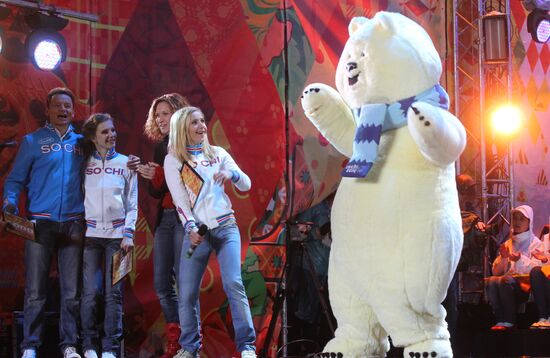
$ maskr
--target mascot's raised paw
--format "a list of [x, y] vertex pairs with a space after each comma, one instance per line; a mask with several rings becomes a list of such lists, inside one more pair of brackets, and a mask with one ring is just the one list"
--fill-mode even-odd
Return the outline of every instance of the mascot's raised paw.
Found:
[[306, 87], [303, 92], [301, 98], [301, 103], [305, 114], [308, 118], [317, 128], [333, 145], [338, 150], [343, 154], [349, 157], [352, 152], [352, 145], [355, 128], [353, 117], [351, 111], [339, 93], [331, 87], [320, 83], [315, 83]]
[[330, 107], [340, 100], [340, 97], [337, 91], [326, 85], [318, 83], [314, 83], [306, 87], [303, 92], [301, 98], [304, 112], [308, 117], [312, 116], [314, 117], [320, 115], [324, 111], [330, 111]]

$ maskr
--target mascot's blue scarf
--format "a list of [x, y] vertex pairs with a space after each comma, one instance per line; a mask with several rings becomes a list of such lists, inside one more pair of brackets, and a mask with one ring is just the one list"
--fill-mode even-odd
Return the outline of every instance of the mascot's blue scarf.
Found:
[[410, 106], [415, 102], [419, 101], [426, 102], [445, 109], [449, 109], [449, 98], [445, 90], [438, 84], [433, 87], [415, 96], [401, 100], [397, 102], [389, 104], [368, 104], [353, 110], [357, 126], [353, 146], [353, 155], [341, 174], [345, 177], [356, 177], [361, 178], [367, 175], [377, 157], [378, 147], [382, 133], [387, 131], [405, 126], [407, 123], [407, 112]]

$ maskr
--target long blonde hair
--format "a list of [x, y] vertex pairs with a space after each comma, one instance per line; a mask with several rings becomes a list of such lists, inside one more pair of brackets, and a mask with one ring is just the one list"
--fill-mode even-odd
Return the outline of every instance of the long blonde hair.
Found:
[[167, 103], [173, 113], [177, 110], [184, 107], [189, 105], [187, 99], [178, 93], [171, 93], [169, 94], [165, 94], [161, 96], [154, 99], [150, 107], [148, 112], [148, 116], [144, 126], [144, 134], [150, 139], [155, 142], [159, 142], [163, 140], [164, 136], [161, 132], [155, 119], [155, 114], [157, 107], [159, 103], [163, 102]]
[[[192, 114], [198, 112], [204, 115], [200, 108], [190, 106], [189, 107], [185, 107], [178, 110], [171, 116], [170, 123], [170, 127], [168, 147], [168, 151], [177, 157], [182, 163], [190, 160], [191, 158], [186, 149], [190, 142], [188, 135], [188, 131], [191, 121]], [[214, 160], [214, 148], [209, 143], [208, 138], [206, 135], [202, 148], [204, 155], [210, 160]]]

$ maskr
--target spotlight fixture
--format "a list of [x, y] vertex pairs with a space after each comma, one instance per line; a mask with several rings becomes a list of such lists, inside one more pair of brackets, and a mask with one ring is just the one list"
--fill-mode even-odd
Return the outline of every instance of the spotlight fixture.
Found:
[[493, 11], [482, 18], [484, 41], [484, 61], [487, 63], [506, 63], [509, 59], [507, 15], [499, 12]]
[[[6, 37], [0, 27], [0, 50], [3, 56], [10, 61], [23, 62], [28, 58], [35, 66], [45, 70], [57, 68], [67, 57], [67, 48], [66, 43], [62, 35], [58, 33], [68, 24], [68, 18], [72, 18], [95, 23], [99, 21], [98, 15], [79, 12], [46, 4], [39, 0], [0, 0], [0, 21], [12, 16], [14, 21], [9, 28], [4, 28], [9, 32], [29, 33], [24, 43], [20, 40], [20, 36], [12, 36]], [[13, 8], [19, 9], [16, 14], [12, 15]], [[20, 20], [24, 19], [24, 23]]]
[[546, 43], [550, 37], [550, 17], [546, 10], [539, 9], [535, 9], [530, 12], [527, 18], [527, 27], [528, 31], [531, 35], [534, 41], [540, 43]]
[[62, 17], [57, 15], [45, 12], [39, 11], [35, 12], [25, 16], [25, 21], [29, 26], [34, 29], [44, 28], [51, 29], [56, 31], [60, 31], [68, 25], [68, 19]]
[[66, 43], [64, 37], [59, 32], [68, 24], [68, 20], [56, 15], [38, 11], [24, 17], [30, 28], [34, 29], [27, 37], [25, 45], [28, 57], [35, 66], [42, 70], [54, 70], [66, 59], [67, 53]]
[[39, 29], [34, 31], [28, 36], [25, 44], [27, 52], [29, 58], [35, 66], [42, 70], [55, 70], [66, 58], [67, 49], [65, 40], [62, 35], [52, 30], [46, 29]]

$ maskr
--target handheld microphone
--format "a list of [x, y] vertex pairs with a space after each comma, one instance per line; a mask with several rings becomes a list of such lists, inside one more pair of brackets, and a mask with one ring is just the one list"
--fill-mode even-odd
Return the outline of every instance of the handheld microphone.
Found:
[[[198, 233], [200, 236], [204, 236], [207, 232], [208, 230], [208, 226], [204, 224], [201, 224], [199, 228]], [[186, 254], [187, 259], [188, 258], [192, 258], [191, 257], [193, 254], [198, 245], [195, 245], [191, 244]]]

